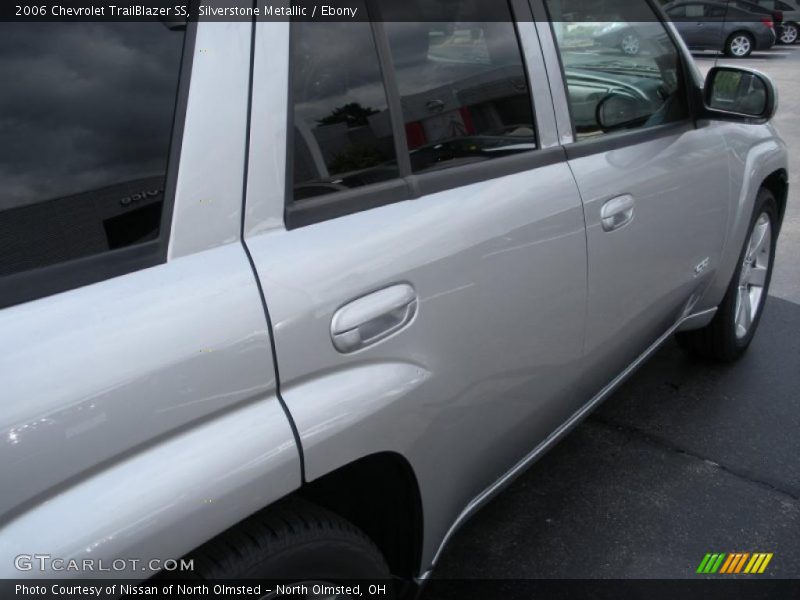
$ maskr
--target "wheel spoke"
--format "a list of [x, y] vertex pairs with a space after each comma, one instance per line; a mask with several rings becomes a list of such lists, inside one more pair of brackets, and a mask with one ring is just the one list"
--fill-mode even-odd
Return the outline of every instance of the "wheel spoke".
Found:
[[748, 257], [752, 259], [759, 253], [763, 251], [766, 243], [768, 241], [769, 221], [762, 223], [760, 219], [753, 232], [748, 251]]
[[742, 37], [737, 37], [731, 44], [731, 49], [734, 55], [742, 56], [748, 53], [750, 49], [750, 42], [748, 38]]
[[742, 299], [742, 319], [740, 323], [745, 331], [749, 331], [753, 318], [752, 311], [753, 313], [752, 306], [751, 297], [749, 292], [745, 289]]
[[745, 337], [750, 331], [759, 311], [764, 298], [769, 269], [771, 264], [772, 242], [771, 220], [768, 214], [765, 212], [760, 214], [754, 225], [747, 243], [744, 261], [740, 268], [739, 283], [735, 302], [734, 319], [736, 335], [740, 339]]
[[744, 295], [746, 292], [746, 288], [741, 286], [737, 290], [735, 309], [734, 316], [735, 323], [738, 325], [742, 321], [743, 299]]
[[766, 285], [767, 271], [767, 267], [754, 266], [749, 272], [745, 283], [746, 283], [752, 286], [762, 287]]
[[747, 333], [750, 319], [749, 314], [749, 308], [750, 304], [749, 299], [749, 294], [746, 287], [740, 287], [737, 294], [734, 323], [735, 322], [737, 337], [744, 337]]

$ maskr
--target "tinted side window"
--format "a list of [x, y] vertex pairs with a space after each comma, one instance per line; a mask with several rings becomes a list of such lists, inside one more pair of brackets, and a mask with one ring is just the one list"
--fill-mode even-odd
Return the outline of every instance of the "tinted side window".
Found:
[[686, 7], [682, 5], [678, 6], [672, 7], [666, 10], [666, 13], [673, 19], [683, 19], [686, 15]]
[[298, 22], [292, 24], [292, 81], [294, 125], [294, 201], [363, 186], [399, 177], [391, 121], [376, 48], [370, 24], [365, 22]]
[[640, 129], [684, 120], [689, 116], [682, 74], [680, 54], [667, 32], [647, 4], [625, 0], [608, 0], [604, 5], [604, 22], [598, 23], [582, 12], [588, 4], [583, 0], [547, 0], [564, 68], [573, 124], [577, 138], [586, 138], [623, 130]]
[[0, 194], [0, 276], [23, 272], [159, 239], [167, 168], [185, 33], [156, 23], [1, 24], [0, 29]]
[[709, 7], [707, 5], [697, 4], [686, 5], [686, 16], [689, 18], [693, 18], [700, 19], [706, 16]]
[[418, 22], [387, 22], [386, 26], [401, 100], [412, 170], [419, 172], [494, 158], [537, 148], [531, 96], [510, 8], [505, 1], [477, 2], [462, 0], [446, 3], [435, 0], [410, 0], [403, 3], [404, 15], [418, 14]]
[[680, 5], [669, 9], [667, 13], [672, 19], [691, 20], [702, 19], [706, 13], [706, 7], [701, 4], [691, 4], [687, 5]]
[[716, 19], [725, 18], [727, 11], [725, 6], [706, 5], [705, 10], [705, 16], [706, 16], [712, 19]]

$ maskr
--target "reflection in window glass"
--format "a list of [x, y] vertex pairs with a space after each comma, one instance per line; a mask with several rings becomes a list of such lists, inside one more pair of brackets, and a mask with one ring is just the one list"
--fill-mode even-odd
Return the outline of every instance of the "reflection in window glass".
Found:
[[635, 3], [628, 0], [606, 0], [601, 15], [592, 13], [594, 3], [584, 0], [547, 0], [564, 68], [573, 123], [578, 138], [585, 138], [617, 131], [649, 127], [679, 121], [689, 117], [678, 51], [667, 32], [646, 3]]
[[707, 11], [712, 12], [714, 7], [707, 7], [701, 4], [695, 4], [691, 5], [685, 5], [685, 17], [690, 18], [703, 18], [706, 14]]
[[180, 69], [184, 33], [157, 23], [72, 23], [0, 24], [0, 249], [0, 276], [15, 273], [155, 240], [159, 237], [167, 165]]
[[[404, 3], [405, 9], [421, 16], [418, 22], [388, 22], [386, 27], [396, 71], [413, 171], [418, 172], [490, 159], [536, 148], [536, 143], [531, 98], [516, 32], [507, 2], [475, 3], [462, 0], [446, 3], [435, 0], [410, 0]], [[430, 14], [438, 19], [451, 19], [431, 21]]]
[[294, 199], [297, 200], [363, 186], [398, 177], [391, 122], [376, 49], [369, 22], [298, 22], [292, 24], [292, 71], [294, 115]]

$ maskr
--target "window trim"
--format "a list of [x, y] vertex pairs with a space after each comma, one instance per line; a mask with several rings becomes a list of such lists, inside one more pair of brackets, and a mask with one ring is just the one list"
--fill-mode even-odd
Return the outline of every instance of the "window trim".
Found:
[[408, 183], [405, 179], [397, 178], [373, 184], [365, 186], [318, 196], [287, 204], [285, 211], [285, 220], [286, 228], [290, 230], [347, 215], [410, 199], [412, 195]]
[[631, 146], [691, 131], [695, 128], [692, 120], [681, 120], [676, 122], [652, 126], [642, 129], [609, 133], [596, 138], [579, 140], [566, 145], [564, 147], [568, 160], [574, 160]]
[[[605, 134], [592, 139], [578, 139], [571, 105], [569, 101], [569, 93], [562, 55], [546, 0], [531, 0], [546, 18], [557, 56], [560, 70], [557, 76], [568, 100], [567, 105], [573, 141], [565, 145], [567, 155], [569, 160], [593, 155], [663, 137], [684, 129], [689, 130], [697, 128], [696, 86], [686, 63], [686, 57], [667, 22], [661, 8], [655, 4], [654, 0], [643, 0], [662, 26], [677, 52], [684, 88], [685, 99], [689, 114], [687, 118], [675, 122], [636, 129]], [[556, 84], [553, 80], [551, 75], [551, 85]]]
[[[379, 20], [369, 21], [379, 61], [379, 68], [383, 81], [384, 89], [387, 96], [387, 109], [390, 115], [399, 175], [402, 180], [411, 174], [412, 170], [401, 100], [395, 69], [391, 59], [391, 50], [388, 35], [386, 31], [384, 22]], [[380, 12], [376, 16], [380, 19]]]
[[6, 308], [103, 281], [165, 263], [167, 259], [183, 138], [197, 28], [197, 22], [187, 22], [180, 64], [180, 72], [175, 102], [175, 109], [169, 148], [159, 236], [157, 240], [58, 263], [39, 268], [0, 277], [0, 309]]
[[[542, 149], [529, 62], [522, 45], [518, 23], [533, 20], [529, 5], [518, 0], [506, 0], [526, 81], [537, 148], [511, 155], [465, 165], [449, 167], [433, 172], [412, 173], [400, 95], [386, 31], [377, 5], [367, 4], [370, 17], [370, 25], [375, 43], [392, 125], [399, 177], [386, 181], [294, 202], [294, 167], [293, 163], [294, 143], [292, 76], [294, 71], [290, 49], [288, 103], [284, 217], [285, 227], [290, 230], [375, 208], [510, 175], [566, 161], [564, 149], [559, 146]], [[294, 28], [290, 26], [290, 48]], [[535, 49], [541, 54], [541, 45]]]

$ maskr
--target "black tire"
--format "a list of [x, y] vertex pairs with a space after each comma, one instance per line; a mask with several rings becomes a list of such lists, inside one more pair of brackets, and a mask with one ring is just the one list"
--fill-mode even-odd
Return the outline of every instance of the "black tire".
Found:
[[[749, 346], [757, 330], [767, 299], [774, 263], [777, 238], [778, 212], [776, 199], [769, 190], [762, 188], [759, 192], [744, 245], [738, 259], [738, 264], [727, 290], [726, 294], [712, 322], [704, 328], [698, 330], [679, 333], [676, 337], [679, 344], [692, 354], [705, 359], [727, 362], [731, 362], [741, 357]], [[740, 338], [736, 336], [736, 299], [744, 260], [751, 234], [758, 219], [764, 213], [768, 214], [772, 229], [771, 250], [761, 302], [756, 312], [748, 332], [744, 337]]]
[[[741, 31], [731, 34], [726, 41], [724, 50], [726, 55], [733, 58], [745, 58], [751, 55], [755, 47], [755, 41], [752, 35], [745, 31]], [[739, 54], [734, 51], [733, 46], [734, 42], [738, 37], [743, 37], [749, 39], [749, 48], [746, 53]]]
[[364, 533], [350, 522], [327, 510], [303, 500], [292, 499], [251, 517], [197, 549], [188, 557], [194, 559], [194, 575], [204, 579], [278, 579], [292, 581], [373, 580], [390, 580], [391, 573], [379, 549]]

